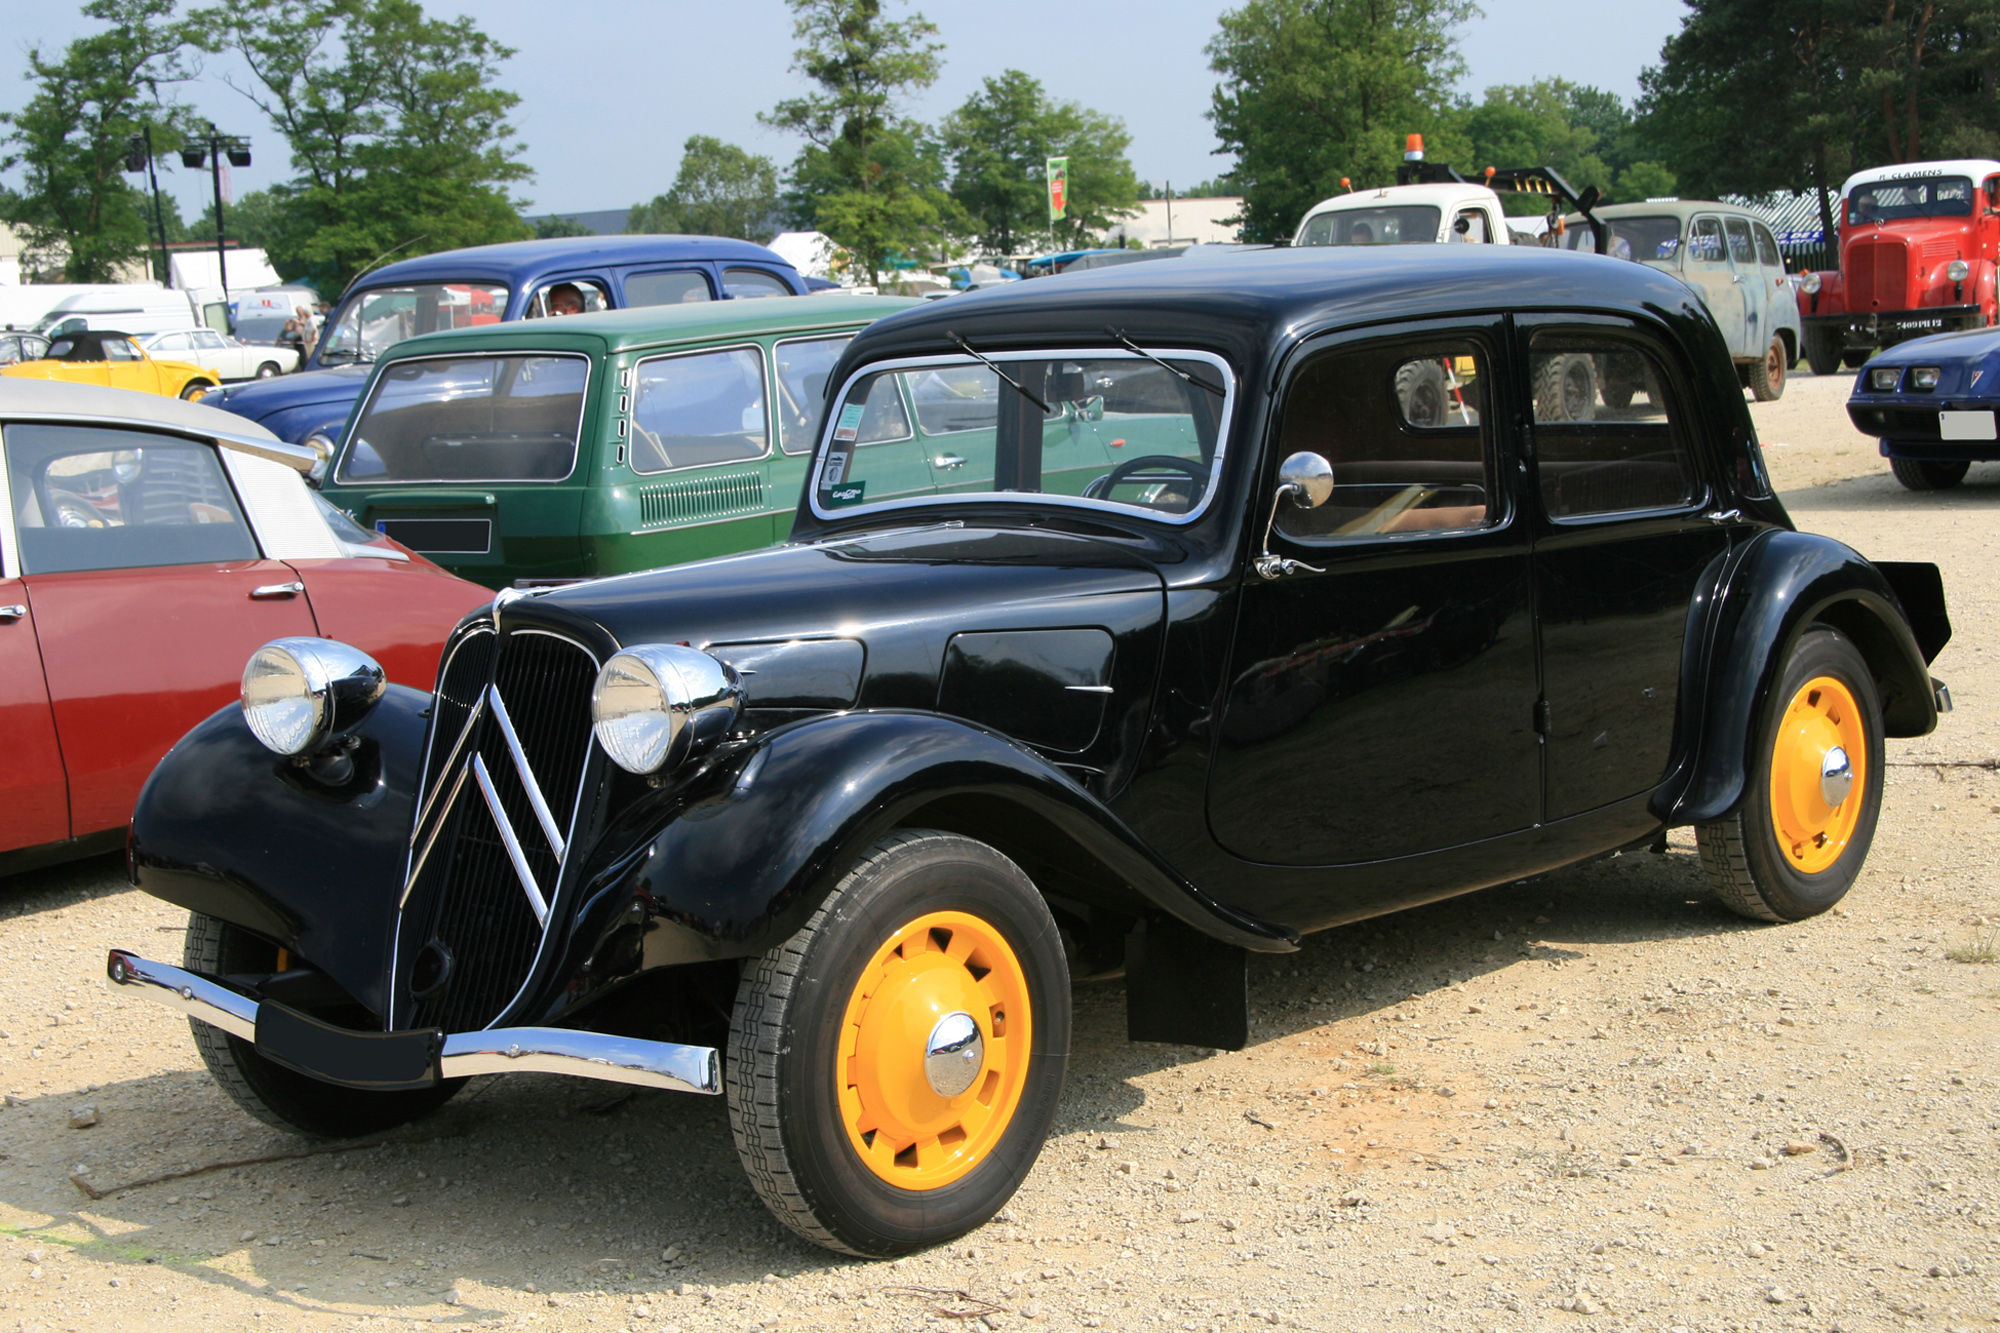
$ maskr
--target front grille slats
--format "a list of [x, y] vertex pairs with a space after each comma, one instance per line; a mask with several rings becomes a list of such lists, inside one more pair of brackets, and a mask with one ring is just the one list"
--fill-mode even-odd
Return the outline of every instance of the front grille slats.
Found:
[[[561, 889], [565, 858], [557, 853], [529, 797], [527, 784], [534, 781], [566, 845], [588, 822], [579, 817], [580, 792], [590, 755], [589, 695], [598, 664], [592, 655], [570, 640], [534, 630], [514, 630], [503, 641], [490, 630], [472, 630], [462, 637], [447, 659], [435, 700], [424, 792], [426, 802], [458, 780], [462, 768], [479, 758], [539, 894], [553, 908]], [[487, 801], [476, 781], [463, 782], [450, 812], [433, 812], [428, 823], [444, 822], [437, 844], [408, 895], [400, 925], [396, 984], [398, 1025], [465, 1031], [492, 1025], [518, 993], [535, 962], [545, 934]], [[444, 983], [419, 999], [410, 993], [420, 966], [435, 970], [440, 949], [452, 962]], [[521, 745], [518, 762], [491, 703], [498, 697]], [[453, 745], [477, 709], [469, 744], [454, 755]]]

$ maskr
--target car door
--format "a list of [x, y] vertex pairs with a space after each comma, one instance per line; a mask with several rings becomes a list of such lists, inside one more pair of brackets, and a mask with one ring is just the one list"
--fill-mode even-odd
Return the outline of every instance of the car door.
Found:
[[1749, 341], [1745, 298], [1738, 275], [1730, 260], [1721, 218], [1713, 214], [1697, 215], [1690, 223], [1688, 247], [1682, 269], [1682, 277], [1698, 291], [1722, 333], [1733, 357], [1748, 357], [1762, 352]]
[[1735, 285], [1741, 294], [1744, 306], [1744, 354], [1759, 355], [1768, 347], [1770, 335], [1769, 289], [1761, 276], [1755, 240], [1749, 219], [1739, 216], [1728, 216], [1723, 219]]
[[772, 451], [765, 347], [752, 343], [645, 358], [632, 371], [632, 408], [627, 460], [636, 478], [642, 521], [639, 546], [646, 554], [633, 568], [651, 567], [764, 546], [776, 539], [780, 524], [789, 524], [773, 503], [769, 461]]
[[1315, 509], [1277, 502], [1269, 550], [1298, 562], [1273, 578], [1246, 571], [1207, 799], [1210, 828], [1223, 847], [1245, 860], [1284, 865], [1346, 865], [1402, 857], [1530, 828], [1539, 819], [1539, 749], [1532, 722], [1538, 682], [1530, 600], [1529, 531], [1514, 497], [1512, 452], [1499, 429], [1507, 404], [1488, 401], [1508, 352], [1503, 321], [1497, 317], [1333, 338], [1294, 357], [1251, 516], [1263, 541], [1277, 460], [1301, 451], [1331, 465], [1331, 497]]
[[262, 557], [212, 445], [145, 431], [79, 425], [15, 423], [1, 437], [21, 563], [69, 786], [70, 824], [77, 837], [125, 823], [139, 788], [163, 754], [202, 718], [237, 698], [244, 663], [258, 646], [276, 637], [315, 634], [315, 623], [290, 566]]
[[70, 835], [68, 794], [44, 668], [37, 642], [36, 622], [8, 528], [7, 484], [0, 468], [0, 737], [5, 737], [5, 762], [0, 764], [0, 853], [67, 839]]
[[1709, 487], [1693, 446], [1700, 426], [1685, 379], [1666, 343], [1629, 321], [1603, 317], [1517, 316], [1521, 346], [1534, 383], [1541, 383], [1552, 360], [1580, 369], [1570, 378], [1590, 381], [1588, 411], [1558, 410], [1539, 395], [1531, 404], [1537, 503], [1543, 518], [1533, 548], [1543, 687], [1545, 818], [1552, 821], [1650, 791], [1665, 776], [1670, 759], [1688, 609], [1711, 565], [1729, 547], [1729, 531], [1706, 512]]
[[110, 387], [149, 393], [162, 393], [162, 376], [157, 366], [138, 349], [137, 345], [128, 339], [117, 337], [106, 337], [102, 343], [106, 357], [107, 381]]
[[225, 379], [249, 379], [254, 373], [254, 367], [249, 363], [254, 355], [252, 351], [212, 330], [203, 330], [190, 335], [195, 342], [188, 360], [217, 371]]

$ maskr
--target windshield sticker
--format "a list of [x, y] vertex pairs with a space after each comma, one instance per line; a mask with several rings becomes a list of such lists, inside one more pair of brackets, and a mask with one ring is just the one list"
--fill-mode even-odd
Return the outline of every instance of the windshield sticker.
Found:
[[826, 487], [827, 503], [830, 507], [840, 507], [858, 505], [865, 502], [866, 480], [843, 484], [833, 484]]
[[828, 454], [822, 472], [822, 484], [830, 486], [838, 483], [844, 478], [850, 455], [845, 451], [833, 451]]
[[855, 442], [866, 408], [866, 401], [858, 403], [850, 402], [844, 406], [838, 419], [833, 437], [837, 442]]

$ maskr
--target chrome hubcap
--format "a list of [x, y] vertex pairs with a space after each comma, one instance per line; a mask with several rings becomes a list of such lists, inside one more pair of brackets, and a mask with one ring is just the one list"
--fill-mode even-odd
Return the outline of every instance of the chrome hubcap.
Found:
[[949, 1099], [961, 1095], [973, 1085], [983, 1067], [984, 1055], [983, 1037], [976, 1023], [968, 1013], [956, 1011], [941, 1018], [934, 1026], [925, 1044], [924, 1067], [927, 1082], [936, 1095]]
[[1849, 757], [1841, 746], [1833, 746], [1822, 759], [1820, 775], [1820, 788], [1823, 799], [1829, 807], [1837, 807], [1845, 800], [1853, 784], [1853, 770]]

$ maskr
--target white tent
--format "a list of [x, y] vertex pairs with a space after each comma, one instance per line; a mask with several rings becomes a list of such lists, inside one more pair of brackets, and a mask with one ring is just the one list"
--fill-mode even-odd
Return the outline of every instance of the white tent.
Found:
[[823, 232], [783, 232], [768, 242], [768, 247], [789, 263], [803, 276], [831, 279], [836, 246]]
[[[227, 285], [232, 293], [279, 285], [282, 281], [263, 249], [248, 248], [227, 250]], [[180, 251], [172, 253], [170, 260], [170, 286], [182, 290], [217, 288], [222, 285], [217, 253], [211, 248], [198, 251]]]

